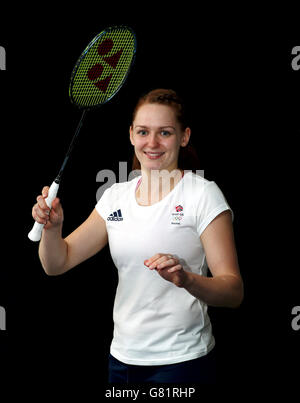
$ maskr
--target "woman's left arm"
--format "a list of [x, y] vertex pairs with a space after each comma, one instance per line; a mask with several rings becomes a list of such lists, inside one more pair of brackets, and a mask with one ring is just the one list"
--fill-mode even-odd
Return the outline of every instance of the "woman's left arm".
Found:
[[243, 288], [243, 282], [240, 273], [234, 238], [231, 214], [228, 209], [217, 216], [206, 228], [203, 232], [200, 237], [202, 243], [205, 251], [207, 263], [213, 277], [208, 277], [195, 273], [184, 270], [178, 259], [164, 254], [157, 254], [144, 263], [151, 269], [156, 269], [162, 277], [180, 287], [184, 288], [192, 295], [210, 306], [229, 307], [234, 308], [239, 306], [242, 302], [244, 293]]
[[195, 273], [188, 272], [183, 287], [191, 294], [209, 305], [214, 306], [230, 307], [234, 308], [239, 306], [243, 299], [244, 292], [243, 287], [243, 282], [240, 273], [234, 237], [231, 214], [228, 209], [220, 214], [209, 224], [201, 235], [200, 238], [205, 251], [207, 264], [213, 277], [205, 277]]

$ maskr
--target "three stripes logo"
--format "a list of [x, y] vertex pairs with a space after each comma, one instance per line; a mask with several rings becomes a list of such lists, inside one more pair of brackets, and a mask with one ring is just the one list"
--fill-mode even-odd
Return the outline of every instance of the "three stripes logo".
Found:
[[118, 211], [115, 211], [108, 216], [110, 217], [107, 217], [107, 221], [123, 221], [123, 219], [122, 214], [120, 209], [116, 210]]

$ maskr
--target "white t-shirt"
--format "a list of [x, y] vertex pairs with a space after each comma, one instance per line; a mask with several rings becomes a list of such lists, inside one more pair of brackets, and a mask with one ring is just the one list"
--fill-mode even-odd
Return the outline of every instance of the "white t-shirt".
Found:
[[200, 240], [200, 236], [209, 223], [224, 210], [231, 210], [223, 194], [215, 183], [188, 171], [170, 193], [160, 201], [150, 206], [142, 206], [137, 203], [135, 196], [135, 189], [140, 176], [128, 182], [117, 183], [106, 189], [95, 208], [106, 222], [110, 252], [114, 263], [118, 270], [119, 280], [116, 293], [113, 312], [114, 330], [110, 351], [113, 356], [126, 364], [141, 365], [159, 365], [176, 363], [194, 359], [207, 354], [215, 344], [206, 304], [193, 296], [187, 291], [162, 278], [156, 270], [150, 270], [143, 262], [157, 253], [167, 253], [179, 257], [185, 270], [202, 275], [207, 275], [207, 267], [204, 250]]

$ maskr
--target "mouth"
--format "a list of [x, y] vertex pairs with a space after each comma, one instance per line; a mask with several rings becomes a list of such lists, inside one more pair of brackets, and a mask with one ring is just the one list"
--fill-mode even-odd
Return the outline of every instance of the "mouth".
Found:
[[161, 153], [155, 152], [144, 152], [148, 158], [152, 160], [154, 159], [158, 159], [165, 153], [163, 152], [159, 152]]

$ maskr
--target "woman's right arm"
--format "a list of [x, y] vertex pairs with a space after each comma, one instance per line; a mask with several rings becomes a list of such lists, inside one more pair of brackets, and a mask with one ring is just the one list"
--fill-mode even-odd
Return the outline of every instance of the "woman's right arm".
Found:
[[33, 218], [38, 222], [45, 224], [39, 247], [39, 255], [43, 268], [48, 275], [59, 275], [64, 273], [97, 253], [107, 244], [108, 240], [106, 226], [105, 222], [95, 209], [86, 220], [80, 226], [64, 239], [62, 237], [63, 211], [58, 197], [53, 202], [51, 212], [45, 202], [48, 192], [49, 187], [44, 187], [42, 195], [37, 198], [37, 204], [34, 205], [32, 212]]

